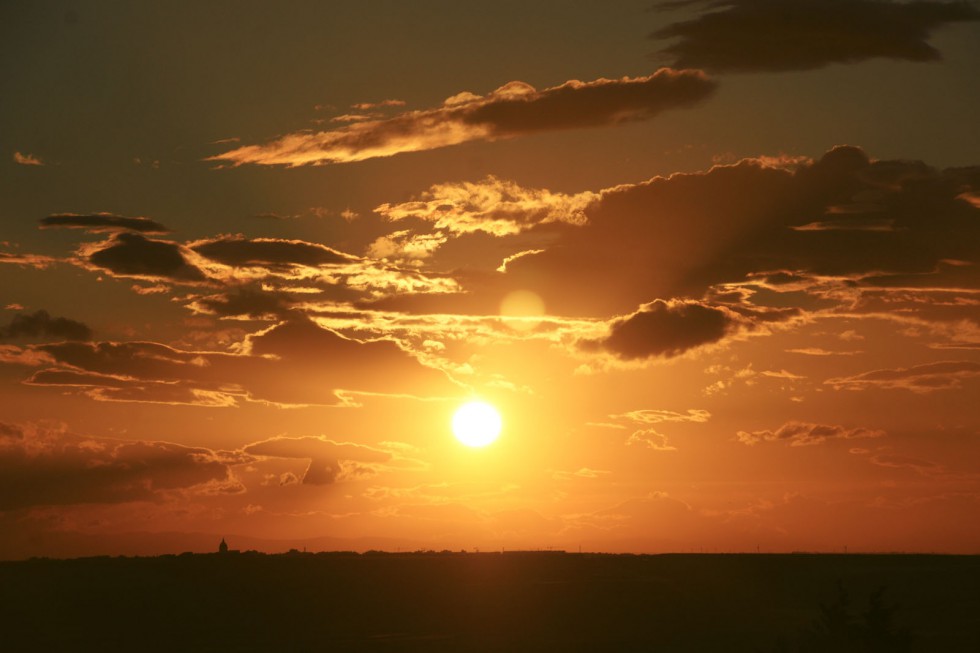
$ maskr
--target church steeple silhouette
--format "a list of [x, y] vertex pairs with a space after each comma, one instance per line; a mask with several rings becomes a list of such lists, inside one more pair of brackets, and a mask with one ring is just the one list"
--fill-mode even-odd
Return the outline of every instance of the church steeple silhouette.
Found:
[[228, 551], [228, 546], [223, 537], [219, 545], [218, 550], [219, 553], [227, 553]]

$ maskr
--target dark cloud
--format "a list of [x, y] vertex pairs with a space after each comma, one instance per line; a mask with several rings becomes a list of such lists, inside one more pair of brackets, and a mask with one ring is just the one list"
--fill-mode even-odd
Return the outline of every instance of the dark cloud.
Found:
[[111, 342], [81, 343], [64, 343], [40, 345], [35, 348], [49, 355], [54, 361], [72, 368], [102, 375], [168, 381], [200, 378], [214, 363], [211, 359], [231, 356], [226, 354], [186, 352], [161, 344], [149, 342], [137, 342], [115, 343]]
[[784, 424], [774, 431], [766, 430], [750, 432], [739, 431], [736, 436], [737, 441], [750, 445], [765, 441], [784, 442], [792, 446], [803, 446], [819, 444], [829, 439], [877, 438], [885, 435], [884, 431], [864, 428], [849, 428], [838, 425], [829, 425], [792, 421]]
[[648, 358], [654, 356], [675, 356], [694, 348], [721, 340], [736, 325], [736, 320], [730, 312], [724, 309], [708, 306], [695, 302], [685, 302], [656, 300], [628, 316], [611, 322], [609, 335], [599, 343], [602, 348], [625, 360]]
[[106, 232], [129, 231], [148, 233], [169, 233], [170, 230], [160, 223], [145, 217], [125, 217], [108, 213], [80, 214], [69, 213], [65, 214], [55, 214], [40, 219], [41, 228], [53, 228], [57, 227], [82, 229], [93, 233]]
[[27, 381], [34, 385], [71, 386], [99, 400], [187, 404], [214, 407], [232, 406], [243, 399], [287, 406], [344, 404], [339, 392], [417, 396], [448, 396], [457, 394], [460, 388], [441, 371], [425, 366], [391, 340], [357, 341], [298, 317], [247, 337], [240, 353], [186, 351], [153, 342], [56, 343], [32, 346], [27, 352], [43, 355], [46, 366]]
[[799, 315], [798, 308], [757, 308], [715, 305], [691, 300], [659, 300], [641, 306], [636, 312], [610, 321], [608, 335], [600, 340], [584, 340], [579, 343], [584, 350], [603, 349], [624, 360], [634, 360], [655, 357], [674, 357], [699, 347], [719, 342], [728, 336], [761, 329], [768, 323], [783, 322]]
[[292, 313], [295, 298], [286, 292], [272, 290], [253, 285], [235, 287], [223, 293], [196, 298], [192, 301], [191, 306], [195, 311], [222, 317], [243, 317], [253, 319], [269, 319], [282, 318]]
[[190, 248], [205, 257], [226, 265], [242, 267], [253, 266], [279, 268], [291, 266], [313, 266], [335, 265], [354, 262], [356, 258], [325, 246], [304, 241], [263, 238], [250, 239], [240, 235], [239, 236], [218, 238], [189, 244]]
[[649, 119], [670, 108], [688, 106], [704, 99], [714, 90], [714, 85], [699, 71], [661, 69], [652, 75], [638, 78], [602, 79], [591, 82], [572, 81], [540, 92], [521, 82], [513, 82], [497, 90], [492, 101], [476, 102], [462, 114], [462, 123], [488, 127], [493, 135], [511, 136], [540, 131], [592, 127], [622, 122]]
[[230, 483], [228, 462], [211, 450], [155, 441], [128, 441], [83, 437], [34, 425], [8, 427], [0, 432], [0, 511], [36, 506], [93, 503], [112, 503], [155, 500], [161, 492], [190, 488], [208, 483]]
[[313, 485], [327, 485], [341, 479], [345, 468], [341, 461], [350, 461], [362, 463], [386, 463], [392, 456], [388, 453], [368, 446], [349, 443], [340, 443], [321, 437], [311, 437], [277, 437], [248, 445], [242, 450], [247, 454], [255, 456], [285, 458], [308, 459], [310, 463], [302, 479], [302, 484]]
[[90, 263], [115, 275], [173, 281], [205, 281], [205, 276], [201, 270], [187, 261], [181, 247], [173, 242], [149, 239], [134, 233], [118, 233], [106, 242], [84, 251]]
[[[763, 159], [747, 160], [701, 173], [673, 175], [607, 189], [585, 211], [588, 220], [582, 225], [552, 224], [556, 238], [540, 251], [508, 261], [505, 273], [495, 282], [510, 288], [531, 289], [543, 298], [550, 310], [565, 315], [622, 313], [655, 297], [701, 297], [714, 285], [764, 279], [771, 272], [773, 282], [787, 290], [807, 276], [854, 286], [869, 282], [880, 288], [891, 275], [920, 275], [916, 284], [939, 287], [954, 274], [956, 286], [976, 287], [980, 260], [980, 208], [967, 199], [978, 186], [978, 168], [935, 170], [918, 162], [871, 161], [861, 149], [841, 145], [814, 162], [789, 164]], [[844, 226], [850, 219], [865, 223], [869, 215], [893, 225], [887, 232], [856, 229], [801, 230], [796, 228], [823, 220], [829, 215]]]
[[589, 82], [573, 81], [539, 91], [524, 82], [512, 81], [484, 97], [465, 91], [447, 99], [441, 107], [419, 111], [407, 111], [389, 118], [358, 121], [330, 131], [293, 133], [266, 144], [240, 147], [208, 159], [236, 164], [296, 165], [350, 162], [414, 151], [422, 151], [473, 141], [491, 141], [541, 131], [591, 127], [652, 118], [666, 109], [689, 106], [709, 97], [716, 85], [699, 71], [662, 69], [646, 77], [595, 80]]
[[23, 338], [53, 338], [74, 341], [86, 341], [92, 339], [92, 330], [86, 325], [77, 321], [62, 317], [52, 317], [46, 310], [39, 310], [31, 314], [22, 314], [14, 316], [8, 325], [0, 326], [0, 340]]
[[46, 369], [36, 372], [23, 383], [28, 385], [41, 386], [61, 386], [81, 389], [90, 398], [101, 401], [163, 404], [168, 405], [186, 405], [204, 407], [231, 407], [236, 405], [236, 398], [245, 393], [241, 391], [233, 392], [231, 388], [217, 389], [203, 389], [184, 382], [141, 380], [66, 369]]
[[[296, 320], [280, 324], [248, 339], [249, 353], [253, 356], [273, 356], [282, 361], [282, 369], [298, 378], [289, 384], [296, 387], [299, 379], [307, 379], [321, 388], [355, 391], [424, 396], [455, 394], [459, 390], [443, 372], [424, 366], [413, 356], [405, 351], [394, 341], [383, 339], [363, 342], [347, 338], [332, 330], [322, 328], [307, 320]], [[280, 395], [275, 388], [269, 387], [266, 393]]]
[[675, 67], [699, 68], [714, 72], [780, 71], [816, 69], [834, 63], [852, 64], [875, 58], [884, 58], [920, 62], [939, 61], [942, 54], [927, 42], [934, 29], [947, 24], [980, 19], [980, 11], [969, 2], [894, 2], [887, 0], [709, 0], [703, 3], [704, 13], [693, 19], [674, 23], [651, 34], [652, 38], [674, 40], [657, 52], [658, 57], [667, 57]]

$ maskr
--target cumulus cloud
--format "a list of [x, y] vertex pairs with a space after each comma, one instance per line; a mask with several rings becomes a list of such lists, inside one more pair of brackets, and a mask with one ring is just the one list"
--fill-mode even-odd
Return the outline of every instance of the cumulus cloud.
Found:
[[969, 361], [943, 361], [904, 368], [875, 370], [852, 376], [827, 379], [825, 383], [839, 389], [852, 390], [879, 389], [902, 389], [922, 394], [943, 390], [959, 388], [965, 380], [972, 379], [980, 376], [980, 363]]
[[673, 23], [651, 34], [654, 39], [672, 39], [656, 54], [671, 61], [673, 66], [701, 68], [713, 72], [782, 71], [815, 69], [834, 63], [851, 64], [877, 58], [922, 62], [939, 61], [942, 54], [927, 41], [936, 29], [947, 24], [980, 19], [980, 11], [969, 2], [894, 2], [890, 0], [708, 0], [702, 3], [705, 12], [690, 20]]
[[492, 141], [541, 131], [593, 127], [650, 118], [667, 109], [691, 105], [709, 96], [716, 86], [699, 71], [662, 69], [646, 77], [595, 80], [589, 82], [573, 81], [539, 91], [524, 82], [513, 81], [484, 96], [463, 92], [449, 98], [440, 107], [417, 111], [407, 111], [385, 119], [360, 120], [330, 131], [292, 133], [266, 144], [243, 146], [209, 158], [234, 164], [297, 165], [351, 162], [408, 152], [428, 150], [474, 141]]
[[344, 479], [344, 471], [353, 471], [343, 462], [374, 464], [387, 462], [392, 458], [388, 452], [368, 446], [351, 443], [339, 443], [321, 436], [291, 437], [280, 436], [247, 445], [243, 450], [247, 454], [264, 457], [309, 459], [309, 465], [302, 479], [302, 484], [313, 485], [327, 485]]
[[528, 189], [509, 181], [490, 176], [479, 182], [464, 182], [437, 184], [422, 194], [420, 199], [398, 204], [381, 204], [374, 211], [391, 221], [413, 218], [432, 223], [435, 228], [458, 234], [482, 232], [497, 236], [514, 235], [539, 225], [556, 222], [581, 225], [588, 221], [584, 209], [599, 197], [597, 193], [587, 192], [570, 195], [552, 192], [546, 189]]
[[66, 213], [50, 215], [40, 219], [41, 228], [70, 228], [81, 229], [91, 233], [127, 231], [162, 234], [169, 233], [169, 229], [157, 221], [144, 217], [129, 217], [106, 213], [82, 214]]
[[36, 506], [93, 503], [113, 503], [155, 500], [163, 492], [189, 488], [215, 482], [234, 483], [229, 473], [229, 459], [212, 450], [156, 441], [130, 441], [85, 437], [34, 424], [8, 425], [0, 429], [0, 511]]
[[862, 428], [849, 428], [838, 425], [827, 425], [795, 421], [791, 421], [784, 424], [774, 431], [766, 430], [750, 432], [739, 431], [736, 436], [736, 440], [747, 445], [753, 445], [762, 441], [784, 442], [792, 446], [806, 446], [819, 444], [829, 439], [875, 438], [884, 436], [885, 432], [881, 430]]
[[14, 316], [8, 324], [0, 327], [0, 340], [9, 339], [45, 337], [67, 340], [76, 340], [81, 341], [90, 340], [92, 336], [92, 330], [86, 325], [77, 321], [62, 317], [52, 317], [46, 310], [39, 310], [31, 314], [22, 314]]

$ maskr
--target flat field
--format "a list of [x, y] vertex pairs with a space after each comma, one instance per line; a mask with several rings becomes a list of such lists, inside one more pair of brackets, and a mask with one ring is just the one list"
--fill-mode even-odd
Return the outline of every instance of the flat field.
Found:
[[901, 555], [729, 554], [614, 555], [549, 552], [463, 553], [297, 553], [270, 555], [245, 552], [133, 558], [38, 559], [0, 563], [0, 647], [5, 651], [576, 651], [752, 652], [799, 651], [911, 651], [980, 652], [980, 556]]

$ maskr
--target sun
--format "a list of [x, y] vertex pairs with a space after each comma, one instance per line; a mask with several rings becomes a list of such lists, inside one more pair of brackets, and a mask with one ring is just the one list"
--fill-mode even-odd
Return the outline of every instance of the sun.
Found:
[[463, 444], [470, 447], [484, 447], [492, 443], [498, 438], [502, 425], [501, 417], [497, 410], [491, 405], [481, 401], [472, 401], [463, 405], [455, 412], [452, 422], [452, 427], [455, 437]]

